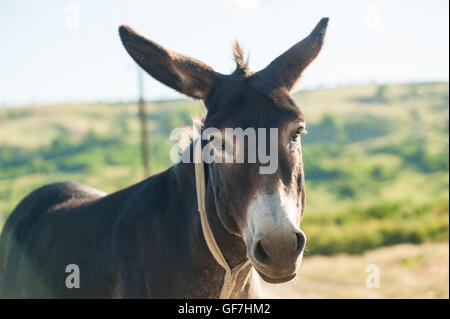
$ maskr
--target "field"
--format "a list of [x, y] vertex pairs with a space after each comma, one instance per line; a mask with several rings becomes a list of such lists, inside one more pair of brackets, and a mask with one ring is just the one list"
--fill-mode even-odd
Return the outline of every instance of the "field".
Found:
[[[263, 296], [269, 298], [356, 298], [449, 298], [449, 247], [448, 243], [428, 243], [420, 245], [403, 244], [367, 252], [359, 256], [339, 255], [329, 257], [319, 256], [309, 257], [304, 260], [298, 276], [296, 280], [283, 284], [273, 285], [262, 282]], [[379, 286], [370, 288], [366, 287], [366, 279], [374, 272], [365, 272], [368, 265], [376, 265], [379, 270]]]
[[[303, 139], [305, 170], [307, 182], [307, 206], [302, 227], [308, 236], [308, 255], [359, 254], [376, 248], [404, 243], [445, 242], [449, 240], [449, 126], [448, 83], [412, 83], [391, 85], [371, 85], [298, 92], [293, 96], [307, 118], [308, 133]], [[137, 182], [143, 178], [140, 159], [137, 108], [134, 104], [88, 104], [42, 105], [0, 109], [0, 225], [21, 199], [32, 190], [47, 183], [64, 180], [74, 180], [110, 192]], [[170, 130], [190, 123], [191, 114], [200, 115], [205, 111], [200, 103], [186, 100], [147, 102], [151, 132], [151, 162], [153, 174], [170, 166], [169, 151], [176, 141], [169, 140]]]

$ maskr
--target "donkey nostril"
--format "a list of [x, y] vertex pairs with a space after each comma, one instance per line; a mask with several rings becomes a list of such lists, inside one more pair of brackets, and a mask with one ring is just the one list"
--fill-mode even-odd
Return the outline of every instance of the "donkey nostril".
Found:
[[254, 257], [259, 261], [264, 263], [265, 262], [269, 259], [269, 257], [265, 251], [262, 246], [261, 241], [258, 241], [257, 245], [256, 245], [254, 253]]
[[296, 234], [297, 240], [297, 244], [296, 249], [299, 253], [304, 249], [305, 243], [305, 237], [302, 233], [298, 233]]

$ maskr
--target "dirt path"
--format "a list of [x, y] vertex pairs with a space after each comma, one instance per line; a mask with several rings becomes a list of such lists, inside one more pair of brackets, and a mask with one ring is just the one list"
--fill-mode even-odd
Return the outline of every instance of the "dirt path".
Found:
[[[299, 275], [296, 280], [288, 283], [276, 285], [267, 284], [261, 280], [264, 296], [268, 298], [449, 298], [449, 242], [445, 243], [430, 243], [418, 245], [405, 244], [374, 250], [358, 256], [341, 255], [330, 257], [309, 257], [304, 259]], [[367, 288], [366, 281], [369, 276], [369, 284], [376, 285], [375, 269], [379, 270], [379, 288]], [[365, 271], [369, 264], [369, 268], [370, 272]]]

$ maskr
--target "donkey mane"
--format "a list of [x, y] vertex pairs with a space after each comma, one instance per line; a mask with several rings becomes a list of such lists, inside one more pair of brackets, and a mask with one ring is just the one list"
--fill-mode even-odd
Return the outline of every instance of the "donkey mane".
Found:
[[[178, 138], [179, 149], [180, 155], [190, 147], [194, 140], [194, 133], [193, 126], [191, 126], [185, 125]], [[203, 128], [205, 117], [206, 116], [192, 116], [192, 120], [200, 123], [201, 128]]]

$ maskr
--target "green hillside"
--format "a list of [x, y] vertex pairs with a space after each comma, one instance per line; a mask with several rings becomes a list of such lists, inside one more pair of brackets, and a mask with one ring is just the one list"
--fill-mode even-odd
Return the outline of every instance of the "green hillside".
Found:
[[[414, 83], [399, 85], [374, 85], [307, 91], [294, 94], [294, 98], [306, 116], [308, 132], [303, 139], [305, 170], [307, 182], [307, 206], [302, 227], [308, 235], [308, 254], [360, 253], [368, 249], [405, 242], [448, 241], [449, 207], [449, 83]], [[39, 186], [61, 180], [75, 180], [109, 192], [114, 191], [139, 181], [142, 177], [140, 162], [138, 121], [136, 105], [86, 105], [70, 104], [0, 109], [0, 224], [27, 193]], [[190, 124], [190, 114], [203, 114], [203, 107], [200, 103], [187, 100], [148, 103], [151, 138], [152, 172], [158, 172], [171, 165], [168, 153], [174, 142], [168, 137], [172, 128]]]

